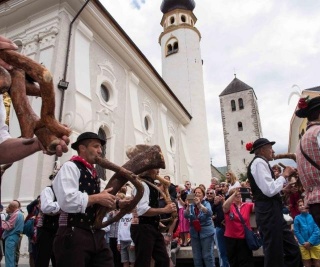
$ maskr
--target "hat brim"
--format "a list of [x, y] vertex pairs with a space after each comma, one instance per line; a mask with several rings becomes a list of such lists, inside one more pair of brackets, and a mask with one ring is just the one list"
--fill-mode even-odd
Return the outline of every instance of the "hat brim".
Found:
[[269, 144], [273, 145], [277, 142], [272, 141], [270, 142], [268, 142], [260, 145], [256, 147], [255, 148], [255, 149], [250, 151], [250, 154], [253, 154], [255, 150], [256, 150], [261, 147]]
[[104, 146], [106, 143], [106, 141], [102, 139], [96, 138], [86, 138], [82, 139], [78, 141], [74, 142], [76, 143], [71, 144], [71, 148], [75, 150], [77, 150], [79, 145], [82, 141], [91, 139], [94, 140], [99, 140], [102, 146]]

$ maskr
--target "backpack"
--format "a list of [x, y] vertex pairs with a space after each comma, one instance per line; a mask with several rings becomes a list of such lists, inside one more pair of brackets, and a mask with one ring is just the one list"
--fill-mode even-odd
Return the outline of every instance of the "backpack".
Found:
[[29, 218], [31, 219], [26, 220], [24, 224], [23, 231], [23, 235], [24, 233], [27, 237], [32, 238], [34, 234], [34, 223], [35, 219], [33, 218]]

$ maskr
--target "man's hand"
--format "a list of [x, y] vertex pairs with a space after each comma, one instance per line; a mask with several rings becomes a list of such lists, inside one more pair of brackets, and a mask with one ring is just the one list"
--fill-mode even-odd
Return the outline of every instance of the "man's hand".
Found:
[[[15, 44], [10, 40], [0, 35], [0, 48], [1, 50], [5, 49], [12, 50], [17, 50], [18, 48], [16, 44]], [[12, 69], [12, 66], [7, 63], [1, 59], [0, 60], [0, 66], [4, 67], [5, 69], [10, 70]]]
[[87, 206], [90, 206], [94, 204], [99, 204], [103, 206], [108, 208], [112, 208], [115, 207], [116, 197], [113, 195], [109, 193], [114, 188], [111, 188], [104, 190], [98, 194], [90, 195], [88, 196], [89, 198]]
[[167, 204], [164, 208], [165, 213], [171, 213], [175, 211], [176, 211], [176, 207], [175, 203], [169, 203], [171, 204]]
[[68, 136], [63, 136], [60, 140], [59, 144], [56, 146], [56, 150], [55, 153], [50, 153], [47, 151], [46, 150], [42, 144], [39, 140], [38, 138], [35, 138], [36, 142], [37, 141], [39, 148], [39, 150], [42, 150], [44, 154], [50, 155], [54, 155], [54, 154], [59, 157], [60, 157], [65, 153], [68, 151], [68, 146], [70, 142], [70, 140]]

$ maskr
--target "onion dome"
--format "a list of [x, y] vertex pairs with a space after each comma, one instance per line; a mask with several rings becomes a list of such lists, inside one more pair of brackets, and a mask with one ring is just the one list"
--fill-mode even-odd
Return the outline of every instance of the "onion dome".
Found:
[[164, 14], [175, 9], [181, 9], [193, 11], [195, 7], [195, 1], [193, 0], [163, 0], [160, 8], [163, 14]]

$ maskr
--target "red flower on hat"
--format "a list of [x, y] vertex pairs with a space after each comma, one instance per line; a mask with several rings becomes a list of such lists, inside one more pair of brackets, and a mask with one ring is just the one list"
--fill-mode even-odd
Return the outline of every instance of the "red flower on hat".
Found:
[[246, 149], [247, 151], [251, 151], [253, 147], [253, 142], [250, 142], [246, 144]]
[[298, 103], [298, 107], [299, 109], [303, 109], [308, 107], [309, 97], [310, 96], [308, 96], [304, 98], [300, 98]]

